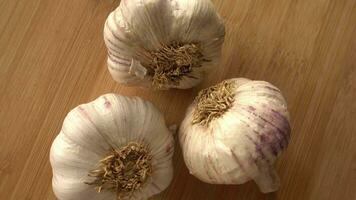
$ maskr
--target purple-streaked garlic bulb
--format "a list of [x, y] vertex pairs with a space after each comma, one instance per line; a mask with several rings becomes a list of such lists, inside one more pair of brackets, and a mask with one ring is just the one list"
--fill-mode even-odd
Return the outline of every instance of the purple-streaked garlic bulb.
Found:
[[173, 136], [166, 126], [163, 116], [152, 104], [137, 97], [128, 97], [112, 94], [106, 94], [89, 103], [78, 106], [68, 113], [65, 119], [61, 130], [52, 145], [50, 153], [50, 160], [53, 171], [52, 187], [56, 197], [61, 200], [99, 200], [132, 199], [143, 200], [164, 190], [172, 180], [173, 174], [172, 158], [174, 145]]
[[224, 39], [225, 31], [223, 21], [217, 13], [213, 4], [210, 0], [122, 0], [118, 8], [109, 15], [106, 21], [104, 32], [104, 37], [105, 43], [108, 49], [108, 68], [114, 80], [123, 84], [157, 88], [158, 89], [180, 88], [181, 89], [190, 88], [200, 83], [204, 75], [213, 67], [217, 65]]
[[267, 82], [263, 81], [254, 81], [242, 78], [229, 79], [201, 91], [187, 110], [186, 116], [180, 127], [179, 136], [185, 162], [191, 174], [205, 182], [215, 184], [241, 184], [253, 179], [258, 186], [261, 192], [266, 193], [276, 191], [279, 186], [279, 178], [273, 166], [273, 164], [282, 150], [287, 147], [290, 137], [290, 129], [289, 116], [286, 102], [279, 89]]

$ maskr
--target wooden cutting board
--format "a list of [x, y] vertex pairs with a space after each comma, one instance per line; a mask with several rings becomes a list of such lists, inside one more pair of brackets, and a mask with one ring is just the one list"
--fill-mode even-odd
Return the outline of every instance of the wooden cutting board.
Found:
[[0, 196], [0, 200], [43, 199], [55, 199], [51, 186], [51, 170], [49, 162], [49, 151], [52, 141], [59, 131], [66, 113], [75, 106], [92, 100], [102, 94], [112, 92], [127, 95], [137, 95], [153, 102], [164, 114], [169, 124], [179, 124], [184, 116], [185, 110], [199, 90], [227, 78], [242, 77], [269, 81], [281, 89], [288, 102], [292, 120], [292, 139], [287, 151], [281, 156], [276, 165], [282, 184], [278, 192], [270, 194], [261, 194], [253, 182], [238, 186], [209, 185], [201, 182], [189, 174], [182, 160], [182, 156], [177, 143], [174, 157], [175, 169], [175, 177], [170, 187], [152, 199], [230, 200], [240, 199], [249, 200], [271, 199], [356, 200], [356, 0], [226, 0], [214, 1], [219, 12], [225, 20], [227, 33], [220, 68], [212, 73], [199, 87], [188, 90], [176, 90], [157, 92], [136, 88], [130, 88], [119, 85], [112, 80], [106, 67], [106, 50], [102, 37], [103, 25], [107, 16], [120, 2], [111, 0], [0, 0]]

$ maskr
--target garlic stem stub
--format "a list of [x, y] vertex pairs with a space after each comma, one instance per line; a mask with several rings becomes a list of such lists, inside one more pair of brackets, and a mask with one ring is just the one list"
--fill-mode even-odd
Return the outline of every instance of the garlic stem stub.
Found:
[[187, 110], [186, 116], [180, 127], [179, 134], [179, 138], [185, 162], [191, 174], [205, 182], [215, 184], [241, 184], [253, 179], [259, 187], [260, 191], [264, 193], [272, 192], [278, 190], [279, 184], [279, 178], [273, 166], [273, 164], [282, 151], [287, 147], [290, 137], [290, 120], [286, 102], [279, 89], [267, 82], [263, 81], [254, 81], [243, 78], [236, 78], [227, 80], [201, 91]]
[[172, 157], [174, 149], [174, 143], [172, 134], [166, 126], [163, 116], [152, 104], [137, 97], [127, 97], [114, 94], [106, 94], [89, 103], [80, 105], [69, 112], [65, 119], [61, 130], [52, 145], [50, 153], [50, 160], [53, 171], [53, 177], [52, 182], [53, 190], [57, 198], [62, 200], [115, 199], [147, 199], [151, 196], [160, 192], [166, 188], [172, 180], [173, 172]]
[[210, 0], [122, 0], [118, 8], [111, 13], [107, 18], [104, 29], [104, 37], [105, 43], [108, 49], [108, 68], [114, 80], [120, 83], [135, 86], [152, 87], [156, 89], [161, 89], [178, 88], [183, 89], [190, 88], [201, 82], [204, 75], [212, 68], [217, 65], [220, 55], [222, 45], [224, 40], [225, 32], [223, 21], [217, 13], [214, 6]]

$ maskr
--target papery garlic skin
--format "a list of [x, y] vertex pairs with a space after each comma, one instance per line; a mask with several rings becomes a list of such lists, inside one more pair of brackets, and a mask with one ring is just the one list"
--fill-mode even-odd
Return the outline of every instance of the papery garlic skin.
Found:
[[204, 182], [216, 184], [241, 184], [253, 179], [263, 193], [272, 192], [277, 190], [279, 186], [279, 178], [273, 166], [274, 162], [282, 150], [286, 148], [288, 144], [290, 136], [290, 131], [289, 116], [286, 102], [279, 89], [267, 82], [261, 81], [253, 81], [241, 78], [227, 80], [234, 84], [233, 95], [234, 100], [231, 106], [224, 114], [205, 125], [192, 123], [194, 117], [193, 115], [196, 108], [196, 100], [188, 109], [185, 118], [180, 126], [179, 137], [185, 162], [191, 174], [192, 174]]
[[115, 192], [103, 190], [99, 193], [95, 190], [93, 186], [85, 183], [93, 181], [93, 177], [88, 177], [88, 172], [96, 168], [99, 161], [105, 157], [111, 148], [119, 148], [126, 145], [130, 142], [136, 142], [143, 143], [148, 145], [152, 156], [152, 173], [143, 186], [132, 193], [132, 199], [145, 199], [164, 190], [172, 180], [173, 174], [172, 157], [174, 148], [172, 135], [166, 126], [163, 116], [152, 104], [137, 97], [128, 97], [112, 94], [106, 94], [89, 103], [78, 106], [68, 113], [63, 124], [62, 130], [53, 142], [50, 153], [50, 160], [53, 171], [53, 178], [52, 182], [53, 190], [57, 198], [61, 200], [68, 200], [72, 199], [79, 200], [112, 200], [117, 199]]
[[224, 40], [225, 30], [222, 20], [216, 12], [214, 6], [210, 0], [122, 0], [118, 8], [109, 15], [106, 21], [104, 32], [104, 37], [105, 43], [108, 49], [108, 68], [114, 80], [122, 84], [152, 87], [152, 70], [147, 65], [149, 62], [145, 56], [150, 51], [158, 50], [164, 45], [168, 45], [173, 42], [179, 42], [184, 44], [197, 43], [201, 46], [202, 53], [206, 61], [202, 62], [200, 67], [193, 67], [191, 71], [186, 75], [182, 75], [177, 83], [168, 83], [157, 86], [153, 85], [156, 89], [161, 89], [178, 88], [183, 89], [190, 88], [200, 83], [204, 75], [213, 67], [217, 65], [220, 56], [221, 48]]

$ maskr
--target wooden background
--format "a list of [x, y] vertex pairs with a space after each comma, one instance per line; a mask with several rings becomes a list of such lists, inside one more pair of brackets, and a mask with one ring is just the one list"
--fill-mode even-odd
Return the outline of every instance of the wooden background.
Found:
[[169, 124], [178, 124], [184, 116], [185, 109], [200, 89], [231, 77], [243, 77], [266, 80], [274, 84], [282, 90], [288, 102], [292, 118], [292, 139], [289, 147], [279, 160], [276, 166], [283, 185], [277, 193], [261, 195], [253, 182], [238, 186], [220, 186], [205, 184], [190, 176], [182, 160], [182, 156], [178, 146], [174, 157], [175, 169], [175, 177], [169, 189], [152, 199], [186, 199], [197, 200], [214, 199], [221, 200], [230, 199], [257, 200], [269, 199], [356, 200], [356, 0], [226, 0], [214, 1], [220, 13], [226, 21], [227, 33], [223, 51], [222, 68], [211, 75], [197, 88], [183, 91], [179, 90], [160, 92], [153, 92], [142, 89], [125, 87], [115, 83], [111, 78], [106, 67], [106, 50], [102, 37], [103, 25], [108, 13], [118, 5], [119, 1], [109, 0], [0, 0], [0, 200], [45, 199], [55, 199], [51, 187], [51, 170], [49, 162], [49, 151], [51, 143], [59, 131], [63, 120], [67, 112], [76, 105], [90, 101], [102, 94], [112, 92], [128, 95], [137, 95], [151, 101], [164, 113]]

